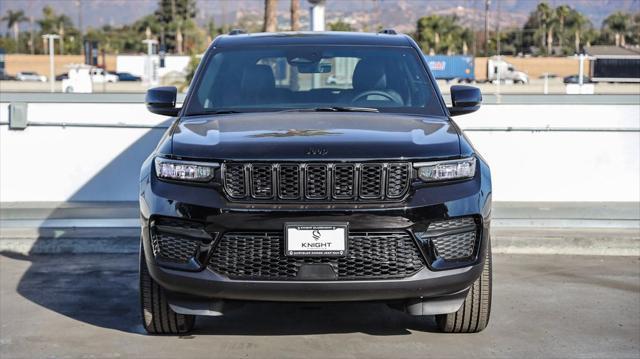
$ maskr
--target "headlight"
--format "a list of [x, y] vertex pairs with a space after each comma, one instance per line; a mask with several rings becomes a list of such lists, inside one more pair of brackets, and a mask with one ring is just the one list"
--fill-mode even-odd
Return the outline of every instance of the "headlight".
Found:
[[413, 165], [418, 168], [418, 177], [422, 180], [426, 182], [440, 181], [470, 178], [475, 175], [476, 159], [475, 157], [471, 157], [463, 159], [447, 161], [417, 163]]
[[215, 168], [219, 167], [219, 164], [215, 163], [206, 163], [185, 161], [173, 160], [159, 157], [155, 157], [155, 166], [156, 174], [159, 178], [166, 179], [199, 182], [208, 182], [214, 177]]

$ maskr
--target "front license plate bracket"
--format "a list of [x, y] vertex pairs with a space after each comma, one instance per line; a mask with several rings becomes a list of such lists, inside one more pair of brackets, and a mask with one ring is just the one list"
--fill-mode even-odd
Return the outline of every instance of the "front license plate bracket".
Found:
[[306, 223], [285, 223], [284, 228], [285, 256], [302, 257], [339, 257], [346, 256], [348, 249], [348, 223], [323, 223], [315, 222]]

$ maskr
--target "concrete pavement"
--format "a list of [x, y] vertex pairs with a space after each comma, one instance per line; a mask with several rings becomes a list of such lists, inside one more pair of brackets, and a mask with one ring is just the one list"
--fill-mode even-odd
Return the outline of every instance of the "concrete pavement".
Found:
[[193, 335], [181, 337], [152, 337], [144, 335], [138, 319], [137, 278], [137, 256], [132, 254], [74, 255], [22, 255], [6, 253], [0, 256], [0, 358], [93, 358], [197, 358], [201, 357], [284, 358], [432, 358], [455, 357], [485, 358], [490, 357], [519, 358], [548, 357], [571, 358], [640, 358], [640, 262], [638, 257], [617, 257], [509, 255], [496, 255], [494, 262], [494, 299], [491, 321], [484, 333], [469, 335], [446, 335], [435, 332], [434, 320], [412, 317], [375, 303], [358, 304], [352, 303], [310, 305], [262, 303], [248, 305], [223, 317], [199, 319]]

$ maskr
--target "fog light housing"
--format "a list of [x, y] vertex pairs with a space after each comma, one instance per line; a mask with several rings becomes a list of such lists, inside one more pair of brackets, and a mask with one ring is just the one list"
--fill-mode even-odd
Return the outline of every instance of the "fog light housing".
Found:
[[418, 169], [418, 176], [422, 181], [426, 182], [443, 181], [461, 179], [471, 178], [475, 175], [476, 163], [476, 157], [463, 158], [465, 159], [446, 161], [417, 163], [413, 165]]

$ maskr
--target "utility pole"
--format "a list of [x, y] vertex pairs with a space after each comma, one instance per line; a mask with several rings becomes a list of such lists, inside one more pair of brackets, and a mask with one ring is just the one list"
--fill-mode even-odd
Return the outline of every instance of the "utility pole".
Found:
[[485, 56], [488, 57], [489, 43], [489, 37], [488, 33], [489, 33], [488, 29], [489, 25], [488, 21], [489, 17], [489, 9], [491, 0], [485, 0], [485, 12], [484, 27], [485, 47]]
[[489, 77], [489, 57], [488, 53], [489, 47], [488, 24], [488, 16], [489, 12], [490, 0], [485, 0], [485, 17], [484, 26], [485, 48], [485, 56], [487, 61], [486, 70], [486, 78], [488, 81]]
[[60, 38], [60, 36], [56, 34], [47, 34], [42, 36], [42, 38], [48, 40], [49, 53], [50, 71], [50, 76], [49, 80], [50, 84], [50, 92], [55, 92], [55, 77], [54, 54], [54, 40]]
[[496, 28], [496, 55], [500, 56], [501, 52], [501, 48], [500, 29], [501, 9], [500, 4], [500, 0], [496, 0], [497, 9]]
[[76, 0], [76, 4], [78, 11], [78, 27], [80, 32], [81, 38], [81, 43], [83, 39], [82, 19], [82, 0]]

